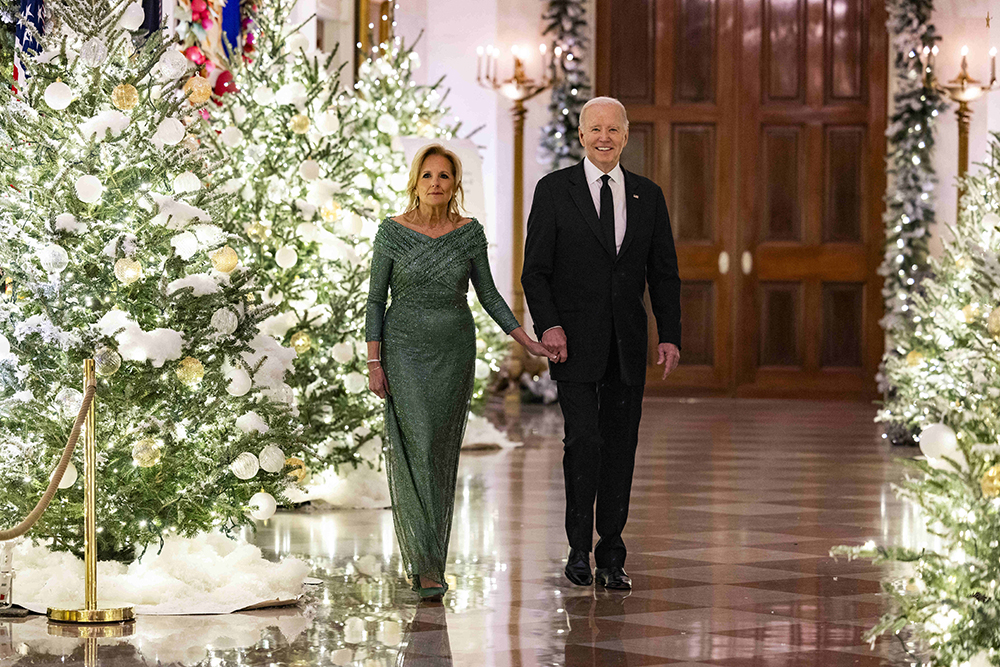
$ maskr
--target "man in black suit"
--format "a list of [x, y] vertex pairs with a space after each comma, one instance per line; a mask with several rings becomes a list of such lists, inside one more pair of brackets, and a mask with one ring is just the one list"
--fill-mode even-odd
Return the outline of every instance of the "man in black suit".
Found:
[[564, 573], [576, 585], [589, 585], [595, 580], [589, 564], [597, 502], [596, 527], [600, 538], [595, 550], [597, 584], [614, 589], [631, 589], [631, 582], [624, 569], [626, 550], [621, 534], [626, 524], [646, 371], [647, 320], [643, 297], [647, 281], [659, 337], [658, 364], [664, 364], [664, 378], [677, 367], [680, 355], [680, 282], [671, 228], [663, 192], [653, 181], [623, 170], [618, 161], [628, 139], [628, 123], [624, 106], [612, 97], [590, 99], [581, 112], [579, 137], [587, 156], [580, 164], [548, 174], [538, 182], [528, 220], [522, 284], [538, 338], [557, 358], [551, 365], [551, 377], [557, 381], [565, 424], [564, 471], [567, 498], [566, 529], [571, 550]]

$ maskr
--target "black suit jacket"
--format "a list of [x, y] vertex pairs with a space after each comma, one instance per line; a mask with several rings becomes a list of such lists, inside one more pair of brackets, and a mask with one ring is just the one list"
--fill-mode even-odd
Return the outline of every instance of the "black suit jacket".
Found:
[[624, 170], [626, 201], [626, 231], [619, 254], [606, 244], [582, 163], [548, 174], [537, 183], [528, 220], [523, 271], [520, 279], [538, 338], [555, 325], [563, 327], [568, 341], [568, 360], [562, 363], [550, 364], [552, 378], [558, 381], [597, 382], [604, 374], [611, 345], [612, 329], [617, 336], [623, 383], [635, 386], [644, 384], [647, 361], [647, 318], [644, 303], [645, 287], [648, 281], [653, 313], [657, 323], [659, 341], [680, 345], [680, 284], [673, 238], [664, 196], [660, 187], [650, 180]]

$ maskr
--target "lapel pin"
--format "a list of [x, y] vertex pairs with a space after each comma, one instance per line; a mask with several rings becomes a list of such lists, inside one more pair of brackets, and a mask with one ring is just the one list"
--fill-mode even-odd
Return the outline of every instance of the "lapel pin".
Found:
[[638, 194], [633, 194], [633, 196], [635, 199], [639, 199], [639, 198]]

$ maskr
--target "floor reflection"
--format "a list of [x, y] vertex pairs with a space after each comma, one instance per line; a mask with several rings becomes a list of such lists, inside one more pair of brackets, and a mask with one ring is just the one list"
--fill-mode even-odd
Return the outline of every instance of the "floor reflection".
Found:
[[447, 581], [452, 589], [441, 604], [420, 604], [404, 577], [389, 510], [280, 512], [249, 538], [273, 558], [295, 555], [311, 563], [315, 579], [299, 606], [212, 617], [139, 617], [129, 636], [91, 640], [97, 656], [88, 655], [87, 640], [54, 635], [43, 617], [0, 621], [0, 667], [44, 665], [166, 666], [209, 667], [295, 665], [545, 667], [625, 665], [908, 665], [887, 640], [870, 647], [861, 636], [883, 610], [878, 581], [886, 572], [867, 563], [835, 561], [827, 556], [831, 545], [869, 541], [913, 546], [930, 542], [921, 517], [894, 497], [889, 486], [904, 474], [894, 453], [877, 438], [870, 406], [772, 401], [672, 401], [653, 399], [646, 404], [627, 540], [634, 591], [628, 594], [570, 586], [561, 573], [566, 550], [563, 528], [561, 424], [558, 408], [525, 407], [516, 421], [526, 446], [512, 450], [462, 453]]

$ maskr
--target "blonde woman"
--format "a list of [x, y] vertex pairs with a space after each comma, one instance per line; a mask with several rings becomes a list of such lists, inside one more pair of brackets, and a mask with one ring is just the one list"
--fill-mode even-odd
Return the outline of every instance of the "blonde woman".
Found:
[[[487, 254], [487, 241], [480, 222], [462, 216], [462, 165], [457, 155], [438, 144], [430, 144], [418, 153], [411, 166], [408, 187], [410, 201], [407, 212], [383, 221], [375, 238], [366, 319], [369, 389], [385, 401], [386, 457], [396, 535], [414, 589], [422, 599], [440, 599], [446, 590], [445, 572], [459, 456], [473, 387], [476, 346], [475, 324], [466, 298], [470, 279], [484, 308], [500, 327], [534, 355], [550, 357], [549, 352], [526, 334], [493, 284]], [[392, 303], [386, 311], [387, 296], [391, 287]]]

